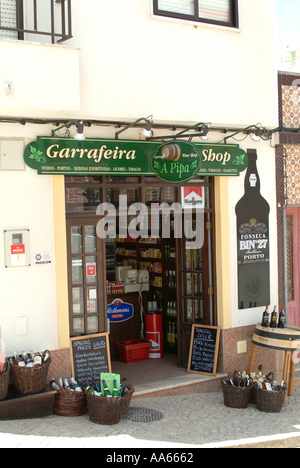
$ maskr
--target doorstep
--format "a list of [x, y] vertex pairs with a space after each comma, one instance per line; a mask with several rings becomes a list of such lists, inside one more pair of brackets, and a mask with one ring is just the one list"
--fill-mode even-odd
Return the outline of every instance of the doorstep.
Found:
[[23, 395], [16, 392], [12, 385], [9, 388], [8, 395], [5, 400], [0, 401], [0, 421], [30, 419], [40, 418], [52, 416], [55, 396], [57, 392], [52, 390], [49, 386], [46, 386], [45, 390], [37, 394], [31, 395]]
[[222, 391], [221, 384], [222, 379], [226, 379], [228, 374], [218, 374], [214, 377], [203, 376], [203, 375], [188, 374], [188, 375], [174, 377], [145, 384], [139, 384], [135, 386], [135, 393], [133, 394], [133, 398], [148, 398], [174, 396], [197, 393], [205, 393], [220, 392]]

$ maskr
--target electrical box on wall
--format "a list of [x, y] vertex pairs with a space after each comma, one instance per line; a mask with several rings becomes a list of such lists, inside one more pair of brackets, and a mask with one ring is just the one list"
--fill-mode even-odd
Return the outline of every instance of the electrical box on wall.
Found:
[[25, 170], [25, 165], [23, 156], [24, 150], [24, 140], [0, 140], [0, 150], [1, 170], [6, 171], [4, 170], [11, 171], [20, 171]]
[[29, 240], [29, 230], [27, 229], [19, 230], [8, 230], [4, 231], [5, 255], [5, 267], [11, 267], [30, 266]]

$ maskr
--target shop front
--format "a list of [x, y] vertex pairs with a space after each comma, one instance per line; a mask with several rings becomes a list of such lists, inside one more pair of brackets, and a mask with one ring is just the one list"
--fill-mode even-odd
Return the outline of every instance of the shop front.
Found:
[[[219, 144], [194, 144], [184, 140], [162, 141], [110, 140], [90, 139], [80, 141], [69, 138], [39, 137], [25, 148], [25, 163], [40, 175], [53, 175], [58, 297], [58, 325], [61, 354], [69, 345], [69, 338], [108, 332], [112, 360], [118, 359], [118, 343], [144, 339], [151, 340], [150, 359], [158, 359], [167, 353], [176, 357], [178, 367], [187, 368], [189, 357], [192, 325], [222, 326], [221, 310], [224, 305], [218, 304], [218, 296], [224, 293], [223, 286], [228, 280], [221, 272], [221, 238], [216, 243], [216, 226], [224, 214], [221, 186], [229, 177], [238, 177], [248, 166], [248, 154], [237, 145]], [[153, 321], [160, 323], [153, 327]]]

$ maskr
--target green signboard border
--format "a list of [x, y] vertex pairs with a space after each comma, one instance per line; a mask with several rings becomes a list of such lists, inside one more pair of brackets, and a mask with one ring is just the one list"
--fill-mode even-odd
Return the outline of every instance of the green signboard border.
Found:
[[[184, 183], [196, 176], [239, 176], [248, 166], [248, 154], [237, 145], [232, 145], [201, 143], [188, 142], [184, 140], [177, 140], [164, 142], [158, 141], [99, 139], [87, 139], [81, 142], [71, 138], [57, 138], [46, 136], [38, 136], [36, 140], [27, 145], [24, 152], [24, 160], [27, 165], [42, 175], [75, 175], [140, 176], [154, 176], [171, 183]], [[177, 147], [177, 153], [173, 151], [170, 147]]]

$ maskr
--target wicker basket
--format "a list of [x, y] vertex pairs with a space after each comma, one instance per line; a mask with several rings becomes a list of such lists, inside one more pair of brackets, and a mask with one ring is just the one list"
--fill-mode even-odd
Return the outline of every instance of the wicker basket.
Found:
[[7, 397], [9, 385], [10, 371], [10, 364], [8, 364], [8, 368], [6, 372], [1, 374], [0, 377], [0, 401], [4, 400]]
[[256, 388], [255, 392], [256, 396], [256, 406], [258, 410], [267, 413], [279, 413], [284, 405], [287, 388], [280, 387], [282, 391], [271, 391], [263, 390], [257, 387]]
[[[256, 404], [256, 395], [255, 391], [257, 386], [256, 383], [252, 386], [252, 389], [249, 404]], [[266, 378], [269, 382], [274, 381], [274, 374], [275, 373], [271, 372], [266, 376]]]
[[243, 409], [247, 408], [250, 400], [251, 392], [253, 386], [245, 387], [246, 388], [232, 386], [229, 381], [222, 380], [222, 387], [224, 399], [224, 405], [230, 408]]
[[121, 398], [123, 401], [123, 414], [126, 414], [129, 408], [131, 401], [132, 396], [135, 391], [135, 389], [128, 378], [125, 377], [121, 379], [121, 384], [128, 390], [125, 395]]
[[87, 405], [86, 396], [84, 392], [80, 393], [81, 392], [75, 392], [60, 388], [57, 392], [55, 397], [53, 413], [60, 416], [71, 417], [75, 417], [84, 415], [86, 411]]
[[16, 391], [22, 394], [34, 394], [42, 392], [45, 389], [46, 385], [47, 376], [49, 371], [49, 367], [51, 362], [51, 356], [46, 363], [42, 365], [31, 367], [33, 368], [24, 367], [20, 367], [15, 364], [11, 366], [11, 371], [13, 383], [14, 387]]
[[124, 397], [112, 398], [108, 398], [96, 396], [85, 391], [86, 394], [88, 410], [90, 418], [90, 421], [96, 424], [107, 425], [118, 424], [123, 414], [127, 412], [129, 407], [132, 395], [135, 391], [130, 382], [128, 378], [124, 378], [120, 381], [128, 390]]

